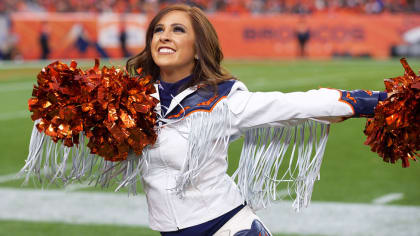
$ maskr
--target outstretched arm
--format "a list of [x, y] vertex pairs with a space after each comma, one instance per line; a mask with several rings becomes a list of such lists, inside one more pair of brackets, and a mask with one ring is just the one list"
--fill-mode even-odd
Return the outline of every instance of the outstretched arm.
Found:
[[248, 92], [245, 87], [240, 87], [229, 95], [228, 100], [229, 107], [233, 115], [232, 123], [234, 127], [238, 127], [241, 131], [251, 128], [259, 127], [280, 126], [295, 125], [308, 119], [316, 120], [328, 123], [342, 120], [343, 118], [354, 117], [367, 117], [372, 116], [375, 107], [379, 100], [384, 100], [388, 95], [384, 92], [376, 92], [360, 90], [350, 91], [344, 91], [324, 88], [305, 92], [294, 92], [290, 93], [272, 92]]

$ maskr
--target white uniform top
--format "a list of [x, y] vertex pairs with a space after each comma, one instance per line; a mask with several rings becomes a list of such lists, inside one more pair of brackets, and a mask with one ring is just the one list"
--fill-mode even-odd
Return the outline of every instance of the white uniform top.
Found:
[[[150, 150], [150, 160], [147, 168], [147, 172], [143, 173], [142, 178], [147, 199], [149, 212], [149, 222], [152, 229], [159, 231], [174, 231], [206, 222], [215, 218], [233, 209], [245, 201], [234, 181], [227, 174], [227, 149], [217, 147], [211, 162], [204, 167], [194, 185], [188, 185], [182, 198], [176, 194], [175, 188], [176, 184], [176, 179], [184, 165], [188, 151], [189, 123], [185, 120], [181, 120], [172, 124], [167, 124], [160, 129], [156, 143]], [[236, 81], [228, 96], [214, 106], [222, 106], [227, 104], [229, 111], [231, 125], [227, 133], [231, 137], [231, 141], [248, 129], [257, 127], [280, 126], [292, 125], [308, 119], [314, 119], [326, 122], [335, 117], [351, 116], [354, 112], [352, 108], [348, 103], [340, 101], [341, 92], [333, 89], [322, 89], [305, 92], [282, 93], [278, 92], [249, 92], [243, 83]], [[188, 88], [176, 96], [172, 101], [167, 114], [181, 101], [188, 95], [194, 92], [195, 88]], [[160, 113], [160, 104], [156, 108]], [[212, 143], [215, 140], [207, 140]]]

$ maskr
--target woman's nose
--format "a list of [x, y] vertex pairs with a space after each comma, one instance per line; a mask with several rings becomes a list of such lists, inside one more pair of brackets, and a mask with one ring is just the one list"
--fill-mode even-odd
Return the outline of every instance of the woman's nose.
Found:
[[169, 32], [167, 31], [165, 31], [161, 33], [160, 37], [160, 41], [165, 42], [169, 42], [171, 40], [170, 37]]

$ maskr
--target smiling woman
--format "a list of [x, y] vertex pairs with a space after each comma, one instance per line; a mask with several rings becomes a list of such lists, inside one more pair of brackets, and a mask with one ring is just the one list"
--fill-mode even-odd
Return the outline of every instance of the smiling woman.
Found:
[[194, 59], [199, 57], [195, 55], [195, 34], [191, 22], [187, 13], [179, 11], [172, 11], [164, 16], [155, 27], [151, 45], [152, 57], [157, 66], [160, 68], [161, 80], [172, 83], [191, 74], [195, 64]]
[[[164, 235], [195, 235], [237, 236], [272, 235], [253, 211], [269, 206], [271, 202], [280, 198], [279, 187], [286, 187], [290, 196], [296, 198], [292, 206], [297, 210], [309, 205], [314, 183], [318, 178], [323, 155], [328, 136], [330, 123], [350, 117], [371, 116], [378, 101], [385, 99], [386, 93], [363, 91], [343, 91], [331, 89], [323, 89], [292, 93], [270, 92], [249, 92], [244, 84], [238, 81], [220, 66], [223, 56], [214, 28], [200, 9], [184, 5], [174, 5], [160, 11], [152, 20], [147, 30], [145, 50], [127, 61], [127, 69], [135, 75], [140, 67], [143, 76], [150, 75], [158, 90], [155, 96], [160, 101], [155, 110], [160, 118], [157, 125], [158, 137], [155, 144], [144, 149], [141, 157], [130, 156], [131, 160], [139, 157], [142, 163], [140, 173], [148, 202], [150, 227]], [[245, 139], [238, 169], [231, 178], [227, 173], [227, 152], [230, 142], [243, 135]]]
[[223, 54], [221, 50], [216, 32], [211, 24], [204, 14], [199, 8], [182, 5], [175, 5], [161, 10], [152, 20], [146, 32], [146, 45], [143, 51], [131, 58], [127, 62], [127, 68], [131, 73], [135, 74], [137, 68], [141, 67], [144, 74], [151, 75], [153, 81], [158, 81], [161, 76], [163, 81], [171, 82], [175, 82], [187, 76], [192, 74], [192, 78], [187, 82], [187, 87], [200, 84], [205, 85], [215, 85], [222, 81], [234, 79], [220, 64], [223, 58]]

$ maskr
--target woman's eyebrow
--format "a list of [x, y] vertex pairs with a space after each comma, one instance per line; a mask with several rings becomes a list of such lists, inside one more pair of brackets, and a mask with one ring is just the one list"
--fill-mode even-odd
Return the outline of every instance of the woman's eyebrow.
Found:
[[[184, 28], [186, 28], [186, 26], [180, 23], [175, 23], [171, 24], [171, 27], [180, 26]], [[156, 23], [155, 28], [158, 27], [164, 27], [164, 24], [157, 24]]]
[[175, 23], [171, 24], [172, 27], [176, 26], [180, 26], [184, 28], [186, 28], [186, 26], [180, 23]]

